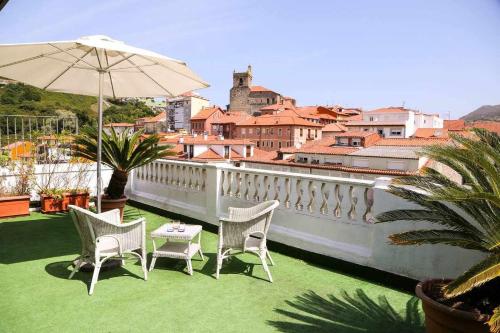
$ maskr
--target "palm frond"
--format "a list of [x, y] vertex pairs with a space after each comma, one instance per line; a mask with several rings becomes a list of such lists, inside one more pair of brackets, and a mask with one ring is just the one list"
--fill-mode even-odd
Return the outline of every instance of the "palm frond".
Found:
[[493, 314], [488, 322], [488, 324], [490, 328], [490, 332], [493, 333], [500, 333], [500, 306], [499, 306], [495, 308]]
[[466, 272], [447, 285], [444, 289], [444, 296], [450, 298], [463, 294], [483, 284], [496, 278], [500, 277], [500, 253], [491, 255], [479, 263], [472, 267]]
[[430, 229], [428, 230], [417, 230], [394, 234], [390, 235], [389, 238], [392, 244], [397, 245], [412, 245], [435, 244], [445, 244], [453, 246], [458, 246], [464, 248], [478, 250], [487, 252], [480, 240], [470, 233], [458, 231], [437, 229]]

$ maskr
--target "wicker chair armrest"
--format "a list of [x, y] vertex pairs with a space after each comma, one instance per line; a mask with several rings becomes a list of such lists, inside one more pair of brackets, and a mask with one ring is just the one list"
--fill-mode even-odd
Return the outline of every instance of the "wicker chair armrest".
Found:
[[98, 244], [101, 239], [106, 238], [110, 238], [115, 240], [117, 244], [119, 249], [119, 253], [123, 252], [122, 251], [122, 246], [119, 237], [115, 235], [103, 235], [96, 238], [96, 243]]
[[229, 217], [224, 217], [218, 218], [222, 221], [229, 222], [247, 222], [260, 217], [270, 212], [276, 208], [277, 204], [271, 205], [263, 209], [261, 207], [268, 203], [262, 203], [262, 204], [252, 207], [247, 208], [243, 208], [229, 207]]
[[123, 228], [127, 229], [128, 228], [132, 228], [143, 227], [143, 221], [144, 223], [144, 229], [145, 227], [145, 223], [146, 221], [144, 217], [140, 217], [142, 218], [139, 218], [130, 222], [125, 223], [121, 223], [118, 225], [116, 226], [119, 228]]

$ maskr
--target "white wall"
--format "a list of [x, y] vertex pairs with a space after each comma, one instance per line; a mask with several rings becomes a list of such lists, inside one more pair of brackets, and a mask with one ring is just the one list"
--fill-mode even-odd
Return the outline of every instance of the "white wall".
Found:
[[[31, 192], [31, 200], [35, 201], [39, 200], [38, 192], [41, 187], [62, 188], [88, 187], [92, 196], [96, 195], [97, 174], [96, 173], [96, 163], [62, 163], [60, 164], [39, 164], [35, 165], [35, 174], [33, 182], [33, 188]], [[0, 176], [3, 180], [7, 188], [12, 187], [18, 174], [4, 168], [0, 168]], [[102, 167], [102, 188], [107, 187], [112, 174], [112, 169], [104, 165]]]

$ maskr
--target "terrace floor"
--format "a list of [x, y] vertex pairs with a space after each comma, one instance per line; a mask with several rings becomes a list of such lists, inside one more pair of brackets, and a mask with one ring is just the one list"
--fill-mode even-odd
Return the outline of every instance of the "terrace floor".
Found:
[[[419, 302], [411, 295], [330, 270], [315, 266], [301, 260], [272, 252], [276, 266], [271, 268], [275, 283], [269, 283], [257, 257], [247, 254], [236, 257], [222, 267], [220, 280], [214, 279], [217, 235], [203, 231], [202, 247], [206, 256], [205, 262], [193, 257], [194, 276], [187, 275], [184, 261], [159, 258], [147, 281], [143, 281], [141, 267], [133, 260], [128, 260], [126, 267], [101, 272], [93, 295], [88, 297], [87, 290], [92, 273], [77, 273], [71, 281], [67, 279], [70, 272], [70, 264], [79, 251], [80, 242], [71, 220], [67, 214], [51, 215], [32, 213], [30, 217], [0, 220], [0, 332], [91, 332], [280, 332], [382, 332], [386, 333], [423, 332]], [[128, 215], [146, 216], [148, 233], [166, 222], [167, 218], [128, 206]], [[148, 250], [150, 254], [152, 245], [148, 240]]]

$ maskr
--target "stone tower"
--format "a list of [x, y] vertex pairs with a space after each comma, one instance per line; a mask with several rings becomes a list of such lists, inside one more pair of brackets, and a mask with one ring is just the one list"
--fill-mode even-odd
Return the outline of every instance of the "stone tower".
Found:
[[245, 112], [251, 115], [251, 110], [249, 98], [250, 93], [252, 84], [252, 68], [249, 64], [246, 72], [233, 72], [233, 85], [230, 91], [230, 100], [229, 111]]

